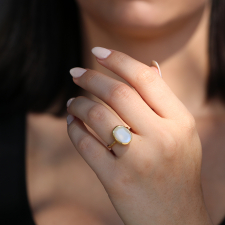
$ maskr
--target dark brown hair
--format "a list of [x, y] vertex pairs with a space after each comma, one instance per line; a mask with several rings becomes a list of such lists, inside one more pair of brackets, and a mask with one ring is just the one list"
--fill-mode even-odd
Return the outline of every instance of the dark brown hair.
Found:
[[[78, 95], [81, 89], [73, 83], [69, 73], [69, 69], [76, 66], [82, 67], [82, 42], [80, 22], [79, 9], [74, 0], [2, 0], [0, 2], [0, 87], [1, 113], [14, 113], [20, 110], [35, 112], [43, 112], [49, 108], [54, 102], [59, 101], [59, 108], [53, 113], [57, 116], [62, 115], [66, 110], [66, 102], [70, 97]], [[209, 57], [210, 61], [209, 78], [207, 89], [207, 100], [218, 98], [225, 103], [225, 32], [224, 28], [225, 18], [225, 1], [217, 0], [212, 0], [212, 6], [209, 39]]]
[[209, 47], [209, 77], [207, 87], [207, 99], [210, 100], [214, 98], [218, 98], [225, 104], [225, 1], [221, 0], [212, 0], [212, 7], [210, 20]]
[[55, 115], [60, 117], [66, 110], [66, 102], [70, 97], [78, 94], [81, 89], [73, 83], [68, 71], [73, 67], [78, 66], [82, 66], [81, 44], [79, 13], [78, 7], [74, 0], [0, 0], [0, 97], [2, 109], [0, 113], [15, 113], [19, 110], [38, 112], [42, 112], [49, 108], [57, 100], [59, 104], [59, 108], [55, 110]]

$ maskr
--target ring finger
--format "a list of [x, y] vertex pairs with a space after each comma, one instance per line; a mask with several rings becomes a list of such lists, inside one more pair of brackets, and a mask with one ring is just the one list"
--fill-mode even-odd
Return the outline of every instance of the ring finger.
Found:
[[[105, 145], [106, 146], [111, 144], [114, 142], [114, 138], [112, 134], [113, 129], [118, 125], [124, 125], [124, 122], [103, 105], [100, 103], [91, 100], [83, 96], [82, 96], [75, 98], [70, 104], [68, 108], [68, 112], [73, 115], [80, 119], [92, 129], [103, 141]], [[129, 148], [130, 144], [124, 146], [116, 143], [112, 148], [117, 157], [121, 157], [125, 151]], [[134, 135], [136, 134], [131, 134]]]

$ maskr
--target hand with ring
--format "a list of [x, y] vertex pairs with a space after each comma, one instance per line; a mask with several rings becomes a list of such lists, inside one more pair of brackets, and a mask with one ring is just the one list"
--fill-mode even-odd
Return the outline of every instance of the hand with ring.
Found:
[[[160, 69], [153, 68], [139, 62], [125, 54], [117, 51], [97, 47], [92, 50], [99, 63], [125, 80], [127, 84], [93, 70], [80, 68], [75, 68], [70, 71], [74, 82], [81, 87], [103, 101], [103, 105], [83, 96], [68, 100], [68, 134], [75, 147], [99, 178], [119, 215], [126, 225], [168, 225], [176, 224], [205, 225], [212, 224], [209, 217], [204, 203], [200, 179], [202, 154], [201, 143], [195, 125], [195, 121], [193, 117], [182, 103], [175, 95], [161, 77]], [[91, 132], [88, 127], [94, 132]]]

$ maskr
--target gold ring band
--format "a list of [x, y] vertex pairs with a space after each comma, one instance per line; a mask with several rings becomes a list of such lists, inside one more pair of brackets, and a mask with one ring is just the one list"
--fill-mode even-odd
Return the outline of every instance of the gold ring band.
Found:
[[107, 145], [108, 148], [110, 148], [115, 144], [116, 144], [117, 141], [115, 140], [111, 145]]

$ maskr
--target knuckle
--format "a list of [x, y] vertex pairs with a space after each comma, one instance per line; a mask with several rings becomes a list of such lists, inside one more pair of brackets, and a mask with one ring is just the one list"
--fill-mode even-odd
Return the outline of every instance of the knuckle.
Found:
[[82, 152], [87, 150], [88, 149], [89, 149], [92, 144], [92, 141], [90, 136], [86, 135], [84, 137], [83, 135], [77, 143], [77, 147], [81, 152], [82, 150]]
[[163, 155], [164, 159], [169, 160], [175, 159], [177, 157], [177, 153], [179, 148], [179, 143], [180, 139], [178, 135], [174, 135], [172, 131], [172, 133], [168, 131], [164, 131], [162, 135], [162, 139], [166, 141], [163, 142], [164, 147], [163, 148]]
[[73, 123], [71, 123], [68, 127], [68, 133], [70, 137], [74, 136], [74, 135], [76, 132], [77, 125]]
[[191, 137], [193, 137], [191, 136], [195, 133], [196, 127], [196, 122], [193, 116], [191, 114], [183, 118], [183, 121], [180, 128], [182, 132], [181, 133], [183, 134], [184, 138]]
[[175, 151], [178, 147], [178, 139], [171, 134], [170, 133], [168, 134], [167, 135], [166, 141], [167, 139], [166, 143], [168, 150], [171, 152]]
[[169, 136], [171, 137], [167, 139], [167, 147], [164, 152], [164, 157], [167, 159], [175, 159], [177, 155], [178, 149], [178, 139], [174, 138], [175, 137]]
[[145, 82], [149, 84], [153, 82], [154, 82], [154, 81], [156, 78], [157, 77], [156, 74], [150, 71], [149, 68], [145, 68], [146, 67], [139, 69], [139, 70], [136, 76], [136, 80], [141, 82]]
[[188, 116], [188, 117], [185, 121], [185, 126], [186, 130], [191, 131], [191, 133], [194, 129], [195, 131], [196, 126], [196, 122], [193, 116], [191, 115], [192, 116]]
[[99, 104], [95, 104], [95, 105], [91, 107], [87, 115], [89, 121], [91, 122], [95, 122], [102, 121], [105, 117], [105, 109], [103, 105]]
[[123, 65], [127, 58], [127, 57], [124, 53], [118, 52], [117, 53], [117, 54], [115, 58], [114, 59], [114, 63], [118, 66]]
[[95, 77], [99, 74], [98, 73], [97, 71], [92, 71], [94, 70], [86, 72], [86, 77], [85, 82], [86, 86], [89, 86], [92, 82], [94, 78], [97, 78]]
[[166, 130], [161, 131], [161, 136], [163, 140], [165, 140], [163, 144], [163, 155], [164, 159], [169, 160], [174, 160], [178, 159], [180, 155], [184, 151], [179, 151], [183, 148], [182, 145], [192, 140], [194, 133], [195, 135], [196, 126], [194, 117], [192, 115], [190, 116], [188, 115], [187, 117], [183, 119], [182, 123], [172, 131], [173, 130]]
[[115, 85], [111, 90], [109, 94], [109, 102], [114, 102], [116, 100], [128, 99], [129, 98], [131, 89], [125, 84], [123, 83], [118, 83], [120, 84]]

